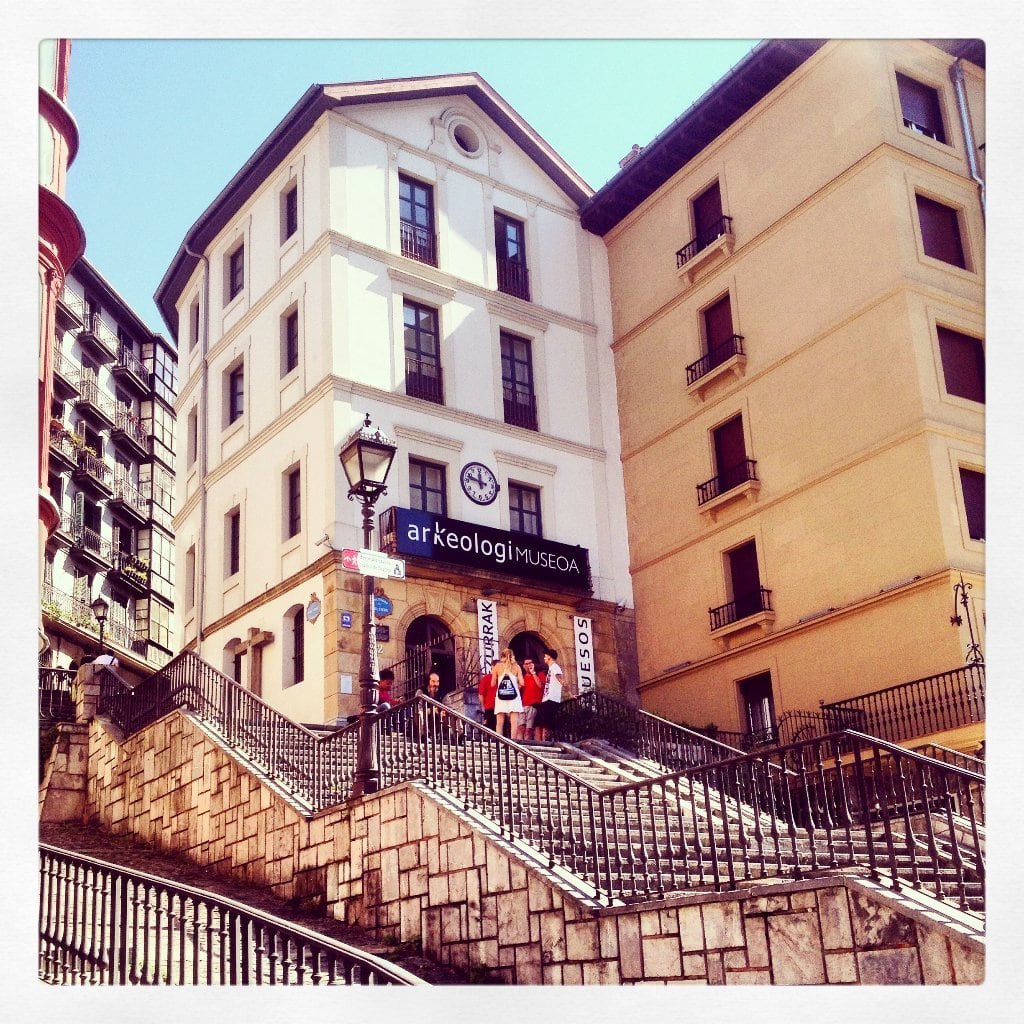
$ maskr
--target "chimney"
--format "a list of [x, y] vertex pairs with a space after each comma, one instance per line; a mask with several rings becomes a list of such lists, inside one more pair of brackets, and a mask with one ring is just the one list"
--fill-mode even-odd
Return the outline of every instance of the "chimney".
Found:
[[619, 162], [620, 169], [624, 168], [634, 161], [643, 151], [643, 147], [635, 143], [631, 148], [631, 149]]

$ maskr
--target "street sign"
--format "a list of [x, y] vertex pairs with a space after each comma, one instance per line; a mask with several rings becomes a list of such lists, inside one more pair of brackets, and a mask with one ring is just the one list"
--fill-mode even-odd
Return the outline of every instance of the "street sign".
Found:
[[380, 618], [390, 616], [393, 612], [393, 605], [390, 599], [386, 596], [381, 594], [376, 594], [373, 600], [375, 616]]
[[387, 579], [405, 579], [406, 571], [405, 560], [393, 558], [385, 553], [366, 549], [342, 549], [342, 565], [344, 569], [360, 573], [361, 575]]

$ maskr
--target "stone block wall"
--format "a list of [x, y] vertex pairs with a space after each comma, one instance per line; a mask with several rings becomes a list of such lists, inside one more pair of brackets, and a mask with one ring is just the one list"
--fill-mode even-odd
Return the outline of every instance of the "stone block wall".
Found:
[[979, 984], [984, 978], [984, 943], [974, 934], [940, 922], [865, 881], [838, 877], [764, 884], [741, 893], [702, 894], [628, 907], [602, 908], [541, 865], [418, 783], [406, 784], [310, 818], [216, 744], [206, 732], [186, 716], [175, 712], [121, 744], [99, 720], [90, 729], [88, 811], [92, 820], [112, 832], [132, 835], [227, 875], [269, 886], [278, 896], [322, 901], [331, 915], [365, 927], [382, 941], [420, 942], [427, 956], [477, 972], [478, 978], [513, 984]]

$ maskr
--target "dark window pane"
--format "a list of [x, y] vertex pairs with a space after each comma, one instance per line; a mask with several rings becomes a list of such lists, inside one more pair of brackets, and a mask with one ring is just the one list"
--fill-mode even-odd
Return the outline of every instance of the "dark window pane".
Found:
[[916, 199], [923, 246], [925, 254], [931, 257], [965, 269], [966, 263], [962, 242], [958, 215], [956, 210], [943, 204], [918, 194]]
[[950, 394], [983, 403], [985, 399], [985, 367], [984, 348], [980, 340], [938, 325], [937, 330], [946, 391]]
[[717, 181], [693, 201], [693, 210], [695, 237], [698, 241], [698, 248], [703, 248], [717, 237], [722, 214], [721, 196], [719, 183]]
[[509, 492], [510, 527], [512, 531], [538, 536], [542, 535], [541, 524], [540, 493], [537, 489], [509, 483]]
[[985, 477], [984, 473], [961, 468], [960, 473], [961, 483], [968, 527], [968, 532], [971, 539], [980, 540], [985, 540]]

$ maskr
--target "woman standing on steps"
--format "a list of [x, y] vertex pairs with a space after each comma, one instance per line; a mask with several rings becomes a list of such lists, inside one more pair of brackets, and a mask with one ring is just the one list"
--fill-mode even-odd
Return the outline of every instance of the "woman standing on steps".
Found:
[[522, 697], [523, 683], [522, 671], [511, 649], [507, 648], [502, 651], [502, 658], [493, 668], [492, 673], [496, 686], [494, 709], [496, 723], [495, 728], [499, 735], [505, 736], [504, 726], [507, 719], [510, 725], [509, 738], [515, 738], [520, 715], [523, 711]]

